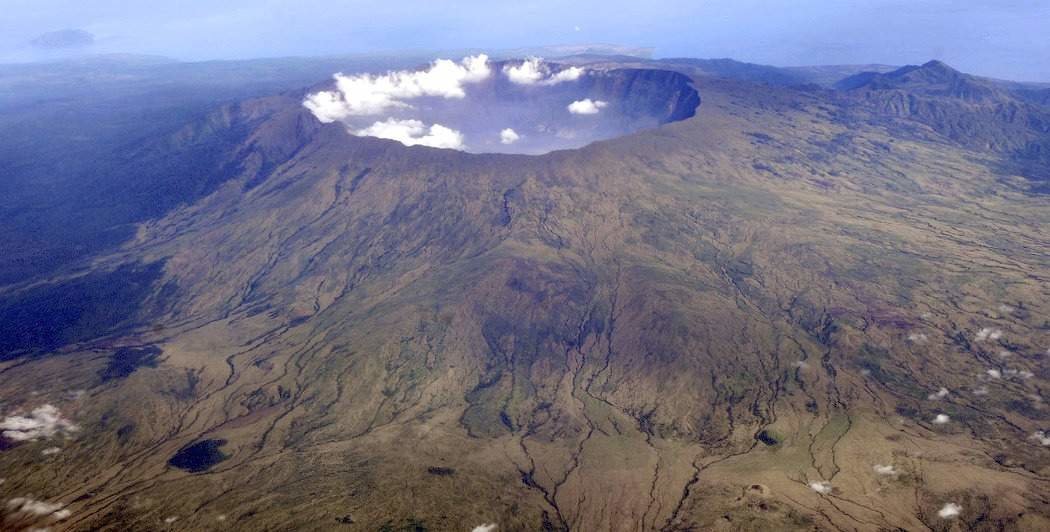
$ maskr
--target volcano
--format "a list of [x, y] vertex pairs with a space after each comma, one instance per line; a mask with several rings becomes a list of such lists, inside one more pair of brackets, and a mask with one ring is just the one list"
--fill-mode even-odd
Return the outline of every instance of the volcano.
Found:
[[[142, 530], [177, 525], [192, 529], [317, 530], [711, 530], [1047, 529], [1050, 525], [1050, 447], [1046, 447], [1050, 288], [1050, 211], [1035, 179], [1010, 169], [1013, 148], [961, 140], [925, 102], [937, 102], [999, 134], [1017, 126], [1007, 111], [909, 85], [944, 79], [877, 73], [841, 89], [766, 84], [698, 74], [688, 62], [607, 59], [549, 64], [532, 85], [515, 83], [506, 74], [528, 60], [489, 64], [490, 76], [462, 85], [463, 96], [402, 92], [365, 112], [322, 113], [304, 102], [323, 92], [336, 110], [357, 109], [335, 81], [227, 104], [125, 154], [139, 170], [126, 195], [99, 194], [84, 209], [130, 201], [135, 183], [168, 183], [167, 202], [141, 214], [120, 242], [0, 287], [1, 492], [19, 504], [4, 506], [4, 527], [57, 526], [75, 530]], [[419, 120], [424, 137], [435, 123], [463, 134], [461, 150], [426, 147], [361, 133], [386, 120]], [[598, 112], [573, 114], [568, 106], [586, 99]], [[573, 80], [546, 84], [574, 66]], [[503, 144], [505, 128], [520, 138]]]

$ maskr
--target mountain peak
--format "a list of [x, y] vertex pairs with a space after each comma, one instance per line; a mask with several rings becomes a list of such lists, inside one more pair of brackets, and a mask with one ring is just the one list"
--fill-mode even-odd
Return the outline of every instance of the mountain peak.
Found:
[[905, 90], [913, 93], [936, 97], [946, 97], [975, 102], [994, 100], [1001, 100], [1006, 96], [996, 87], [979, 78], [960, 72], [942, 61], [934, 59], [921, 65], [909, 65], [883, 74], [867, 72], [846, 78], [835, 84], [841, 90], [865, 90], [869, 91], [898, 90]]
[[937, 82], [953, 81], [965, 75], [942, 61], [936, 59], [927, 62], [917, 67], [905, 67], [896, 71], [903, 75], [912, 74], [917, 75], [926, 81]]
[[908, 65], [880, 76], [882, 81], [890, 84], [915, 86], [913, 85], [941, 84], [955, 82], [961, 79], [969, 77], [939, 60], [932, 60], [920, 65]]
[[921, 68], [931, 70], [938, 70], [958, 73], [958, 71], [954, 69], [947, 64], [942, 61], [935, 59], [933, 59], [921, 65]]

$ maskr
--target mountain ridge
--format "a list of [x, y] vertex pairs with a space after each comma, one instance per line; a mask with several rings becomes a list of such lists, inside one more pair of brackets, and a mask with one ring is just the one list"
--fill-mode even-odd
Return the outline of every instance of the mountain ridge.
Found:
[[1042, 190], [1040, 183], [1050, 179], [1047, 163], [1050, 152], [1050, 109], [1032, 102], [1029, 98], [1003, 87], [998, 83], [958, 72], [940, 61], [932, 61], [920, 66], [908, 66], [889, 73], [862, 73], [842, 81], [836, 86], [843, 92], [862, 101], [880, 115], [913, 120], [928, 126], [957, 143], [1003, 155], [1005, 168], [1034, 180], [1033, 192]]

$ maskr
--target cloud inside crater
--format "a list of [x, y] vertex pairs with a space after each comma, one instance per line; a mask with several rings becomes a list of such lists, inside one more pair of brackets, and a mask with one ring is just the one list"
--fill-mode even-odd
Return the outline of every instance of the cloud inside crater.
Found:
[[412, 119], [402, 120], [390, 118], [384, 121], [377, 121], [370, 126], [362, 129], [352, 131], [353, 135], [374, 137], [398, 141], [407, 146], [422, 145], [436, 148], [455, 149], [461, 149], [464, 145], [462, 133], [458, 131], [439, 124], [433, 124], [428, 127], [421, 121]]
[[344, 120], [352, 116], [373, 116], [382, 114], [392, 109], [411, 107], [406, 101], [426, 96], [461, 99], [465, 97], [464, 85], [483, 81], [491, 75], [488, 58], [484, 53], [455, 62], [447, 59], [439, 59], [433, 62], [428, 69], [420, 71], [395, 71], [380, 75], [363, 74], [347, 76], [341, 73], [335, 74], [336, 90], [322, 91], [308, 95], [303, 103], [321, 122], [328, 123]]
[[516, 142], [520, 139], [520, 135], [516, 131], [511, 128], [506, 128], [500, 131], [500, 140], [501, 144], [508, 145], [512, 144]]
[[579, 79], [584, 74], [584, 69], [573, 66], [555, 72], [540, 58], [532, 57], [517, 65], [508, 65], [503, 68], [503, 72], [512, 83], [523, 85], [544, 85], [548, 86]]
[[578, 115], [591, 115], [598, 114], [602, 108], [607, 107], [607, 102], [599, 100], [593, 100], [589, 99], [586, 99], [575, 101], [568, 105], [567, 107], [570, 113]]
[[[598, 90], [588, 85], [568, 85], [588, 74], [585, 68], [547, 63], [538, 58], [494, 64], [484, 53], [459, 60], [438, 59], [419, 71], [402, 70], [378, 74], [334, 74], [333, 87], [306, 95], [301, 104], [323, 123], [341, 123], [352, 135], [374, 137], [397, 141], [408, 146], [422, 146], [469, 151], [491, 149], [502, 152], [531, 153], [571, 145], [578, 139], [603, 138], [624, 125], [610, 123], [616, 113], [604, 113], [600, 119], [575, 123], [573, 130], [556, 125], [539, 134], [521, 135], [518, 131], [531, 131], [537, 119], [542, 119], [548, 110], [566, 109], [574, 115], [597, 115], [608, 102], [584, 97]], [[502, 130], [496, 127], [495, 120], [508, 111]], [[562, 84], [567, 85], [556, 90], [548, 88]]]

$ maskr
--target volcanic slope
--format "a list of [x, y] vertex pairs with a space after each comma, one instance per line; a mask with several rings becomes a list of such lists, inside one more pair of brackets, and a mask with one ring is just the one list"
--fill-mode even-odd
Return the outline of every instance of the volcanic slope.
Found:
[[[77, 429], [60, 424], [49, 434], [18, 434], [0, 450], [1, 494], [63, 505], [69, 516], [37, 515], [5, 503], [5, 527], [49, 525], [56, 529], [462, 530], [493, 522], [502, 530], [855, 530], [914, 529], [1034, 530], [1050, 528], [1050, 449], [1043, 440], [1050, 418], [1045, 402], [1050, 342], [1050, 215], [1045, 196], [1026, 192], [1024, 177], [1007, 175], [994, 153], [969, 149], [941, 134], [900, 135], [899, 124], [827, 91], [797, 90], [697, 77], [703, 103], [693, 118], [575, 150], [538, 156], [466, 154], [351, 136], [338, 124], [321, 125], [292, 97], [265, 98], [225, 108], [209, 124], [253, 124], [226, 155], [241, 171], [206, 197], [141, 226], [134, 240], [117, 252], [41, 284], [4, 288], [1, 311], [9, 321], [61, 298], [53, 292], [135, 280], [112, 296], [77, 299], [87, 310], [66, 318], [45, 349], [12, 346], [0, 366], [3, 415], [49, 405]], [[940, 516], [947, 503], [960, 506], [958, 516]]]

